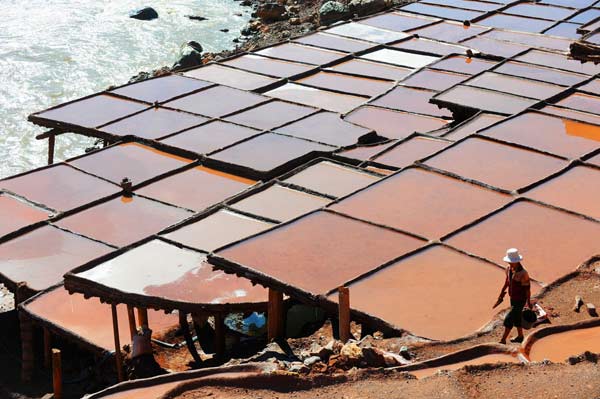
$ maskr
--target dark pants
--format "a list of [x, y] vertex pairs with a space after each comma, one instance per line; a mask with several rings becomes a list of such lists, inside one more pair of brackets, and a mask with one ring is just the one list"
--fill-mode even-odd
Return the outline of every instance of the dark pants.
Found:
[[504, 326], [508, 328], [517, 327], [521, 327], [522, 317], [522, 312], [525, 305], [525, 301], [515, 301], [511, 299], [511, 308], [504, 320]]

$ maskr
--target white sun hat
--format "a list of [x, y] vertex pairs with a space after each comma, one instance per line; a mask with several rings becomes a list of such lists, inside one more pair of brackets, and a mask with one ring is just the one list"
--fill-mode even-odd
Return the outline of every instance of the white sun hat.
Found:
[[518, 249], [514, 248], [511, 248], [506, 251], [506, 256], [502, 259], [506, 262], [511, 263], [516, 263], [520, 262], [523, 258], [519, 253]]

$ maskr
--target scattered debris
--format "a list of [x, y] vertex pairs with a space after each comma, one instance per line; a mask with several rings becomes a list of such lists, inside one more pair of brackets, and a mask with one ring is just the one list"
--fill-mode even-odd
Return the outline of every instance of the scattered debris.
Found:
[[598, 317], [598, 313], [597, 313], [595, 305], [591, 303], [587, 303], [586, 305], [589, 315], [593, 317]]
[[184, 15], [191, 20], [202, 21], [209, 19], [208, 18], [200, 16], [194, 15]]
[[159, 18], [159, 16], [156, 10], [151, 7], [142, 7], [144, 8], [137, 9], [130, 12], [129, 17], [135, 19], [147, 21]]
[[579, 312], [581, 307], [585, 304], [584, 303], [583, 300], [581, 296], [577, 295], [575, 298], [575, 304], [573, 309], [575, 312]]

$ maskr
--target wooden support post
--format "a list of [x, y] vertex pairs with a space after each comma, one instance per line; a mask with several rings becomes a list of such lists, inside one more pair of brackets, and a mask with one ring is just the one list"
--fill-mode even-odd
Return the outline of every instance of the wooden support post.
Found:
[[219, 312], [214, 314], [215, 348], [215, 354], [217, 359], [223, 359], [225, 354], [225, 333], [224, 314]]
[[63, 395], [62, 394], [62, 374], [61, 355], [61, 351], [57, 349], [52, 349], [52, 360], [53, 382], [53, 390], [55, 399], [62, 399]]
[[345, 343], [349, 340], [351, 336], [350, 327], [350, 304], [349, 289], [346, 287], [339, 287], [338, 290], [339, 295], [338, 299], [339, 311], [339, 336], [341, 341]]
[[283, 329], [284, 324], [283, 317], [284, 319], [283, 302], [283, 294], [280, 292], [269, 288], [268, 293], [268, 312], [267, 317], [268, 341], [283, 337], [284, 334]]
[[148, 328], [149, 328], [148, 317], [148, 313], [146, 308], [138, 308], [138, 316], [139, 326], [141, 327], [145, 326]]
[[180, 328], [184, 336], [187, 348], [189, 352], [199, 367], [202, 363], [202, 360], [196, 349], [192, 336], [190, 332], [188, 323], [187, 314], [179, 310], [179, 318]]
[[51, 344], [51, 336], [50, 332], [47, 327], [43, 327], [43, 333], [44, 355], [44, 367], [49, 370], [52, 365], [52, 358], [53, 354]]
[[55, 144], [56, 136], [53, 134], [48, 137], [48, 165], [52, 165], [54, 162]]
[[21, 311], [19, 312], [22, 355], [22, 363], [21, 378], [23, 382], [31, 382], [34, 368], [34, 359], [33, 336], [33, 325], [31, 320]]
[[133, 306], [129, 305], [127, 305], [127, 309], [130, 335], [133, 342], [133, 338], [137, 333], [136, 320]]
[[111, 304], [112, 317], [115, 348], [115, 358], [118, 377], [118, 381], [120, 382], [124, 381], [124, 377], [122, 357], [120, 341], [119, 332], [118, 322], [117, 309], [115, 304]]

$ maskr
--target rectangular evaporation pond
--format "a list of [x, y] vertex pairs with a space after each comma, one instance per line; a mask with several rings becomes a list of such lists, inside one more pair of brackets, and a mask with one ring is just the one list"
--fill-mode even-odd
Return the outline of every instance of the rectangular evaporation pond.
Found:
[[453, 236], [447, 240], [449, 244], [494, 261], [500, 263], [507, 249], [517, 245], [524, 258], [523, 262], [531, 277], [548, 284], [569, 273], [576, 270], [580, 263], [597, 254], [600, 243], [600, 224], [565, 212], [529, 202], [522, 201], [514, 204], [502, 211]]
[[261, 131], [217, 120], [185, 131], [161, 140], [162, 143], [200, 154], [207, 154], [261, 133]]
[[484, 113], [480, 113], [469, 120], [461, 124], [452, 130], [447, 134], [443, 137], [452, 140], [457, 141], [463, 138], [474, 134], [478, 131], [495, 123], [503, 119], [503, 117], [498, 115]]
[[312, 156], [316, 157], [324, 153], [333, 151], [335, 147], [328, 146], [291, 137], [270, 133], [266, 133], [213, 154], [209, 158], [233, 165], [237, 165], [261, 173], [268, 173], [289, 163], [304, 158]]
[[567, 97], [557, 102], [556, 105], [580, 111], [587, 112], [594, 114], [600, 114], [600, 96], [598, 96], [582, 93], [573, 93]]
[[45, 225], [35, 230], [6, 242], [0, 244], [0, 274], [15, 284], [26, 281], [28, 287], [36, 291], [42, 291], [61, 281], [65, 273], [96, 258], [111, 252], [113, 248], [77, 235], [61, 230], [49, 225]]
[[554, 24], [554, 22], [545, 20], [502, 14], [494, 14], [477, 22], [482, 25], [497, 28], [523, 32], [539, 33], [547, 29]]
[[589, 63], [582, 63], [577, 60], [568, 59], [566, 55], [537, 50], [531, 50], [526, 53], [515, 58], [515, 60], [528, 63], [565, 70], [576, 73], [591, 75], [594, 75], [600, 72], [600, 66]]
[[332, 206], [333, 210], [364, 220], [388, 226], [424, 236], [430, 239], [437, 239], [454, 231], [478, 218], [482, 217], [508, 203], [512, 197], [482, 187], [440, 174], [417, 168], [408, 168], [399, 173], [347, 198]]
[[400, 80], [412, 72], [413, 69], [400, 67], [358, 59], [353, 59], [328, 68], [326, 69], [336, 72], [340, 72], [369, 77], [385, 79], [396, 81]]
[[494, 72], [536, 80], [561, 85], [570, 86], [581, 82], [587, 79], [587, 76], [578, 74], [549, 68], [511, 61], [505, 63], [494, 69]]
[[348, 121], [374, 130], [381, 136], [392, 139], [394, 138], [401, 139], [405, 138], [415, 132], [424, 133], [439, 129], [446, 125], [450, 121], [427, 116], [408, 113], [368, 106], [364, 106], [359, 108], [343, 118]]
[[564, 160], [524, 149], [479, 138], [469, 138], [424, 162], [430, 166], [453, 173], [468, 179], [473, 179], [509, 191], [518, 190], [543, 179], [567, 166], [568, 162]]
[[581, 38], [581, 35], [576, 31], [582, 26], [578, 24], [563, 22], [545, 31], [544, 34], [555, 36], [563, 37], [576, 40]]
[[401, 143], [393, 148], [374, 158], [373, 161], [383, 164], [398, 168], [402, 168], [412, 164], [416, 161], [422, 159], [439, 151], [447, 147], [450, 143], [446, 141], [427, 137], [416, 136]]
[[562, 174], [538, 186], [524, 194], [530, 198], [565, 209], [580, 213], [600, 220], [600, 203], [598, 199], [600, 196], [600, 170], [585, 166], [576, 166]]
[[548, 4], [557, 6], [574, 8], [579, 9], [585, 8], [590, 6], [596, 2], [596, 0], [542, 0], [541, 3], [544, 4]]
[[244, 90], [255, 90], [274, 83], [278, 80], [269, 77], [231, 68], [217, 64], [211, 64], [185, 72], [185, 75], [191, 77]]
[[372, 43], [338, 36], [321, 32], [316, 33], [301, 37], [293, 40], [293, 42], [308, 45], [334, 50], [351, 53], [363, 51], [375, 45]]
[[364, 136], [370, 133], [371, 130], [344, 121], [339, 114], [330, 112], [320, 112], [283, 127], [276, 130], [276, 132], [335, 146], [347, 146], [355, 144]]
[[495, 66], [497, 62], [463, 56], [451, 56], [430, 66], [430, 68], [472, 75], [478, 74]]
[[491, 30], [482, 36], [486, 38], [504, 41], [511, 42], [538, 48], [542, 48], [567, 52], [569, 51], [569, 47], [572, 41], [567, 39], [552, 37], [546, 35], [534, 34], [522, 32], [514, 32], [495, 30]]
[[328, 195], [339, 198], [356, 191], [379, 180], [378, 176], [369, 173], [365, 173], [349, 167], [345, 167], [335, 163], [324, 161], [304, 169], [285, 180], [285, 182], [300, 186], [319, 193]]
[[110, 124], [103, 126], [98, 130], [117, 136], [126, 136], [130, 135], [148, 139], [157, 139], [200, 124], [206, 122], [206, 118], [179, 111], [176, 111], [158, 107], [154, 107], [145, 111]]
[[314, 68], [313, 66], [289, 61], [285, 61], [268, 58], [253, 54], [245, 54], [223, 62], [221, 64], [253, 72], [260, 73], [281, 78], [285, 78], [300, 74], [305, 73]]
[[213, 266], [206, 262], [206, 254], [178, 247], [160, 240], [153, 240], [76, 275], [79, 278], [87, 280], [91, 286], [105, 287], [125, 294], [162, 299], [178, 302], [213, 305], [218, 304], [235, 304], [267, 301], [267, 290], [259, 286], [253, 286], [249, 280], [226, 274], [221, 271], [213, 271]]
[[327, 205], [331, 200], [304, 192], [282, 186], [276, 184], [268, 188], [231, 205], [234, 209], [264, 217], [274, 220], [285, 221], [292, 219]]
[[196, 211], [201, 211], [243, 191], [256, 182], [246, 179], [237, 176], [201, 166], [185, 171], [160, 180], [137, 190], [135, 193], [156, 199], [160, 201]]
[[399, 10], [404, 11], [446, 19], [460, 21], [466, 21], [474, 19], [484, 14], [484, 12], [451, 7], [432, 5], [419, 2], [417, 3], [413, 3], [400, 8]]
[[600, 17], [600, 8], [592, 8], [579, 13], [576, 15], [568, 19], [569, 22], [580, 24], [586, 24]]
[[269, 130], [299, 119], [307, 116], [317, 111], [315, 108], [279, 101], [272, 101], [227, 117], [228, 121], [258, 129], [265, 130]]
[[549, 98], [567, 89], [566, 87], [556, 85], [547, 83], [499, 74], [491, 72], [484, 72], [483, 74], [476, 76], [462, 84], [466, 85], [493, 90], [530, 98], [541, 100]]
[[437, 5], [446, 6], [465, 9], [470, 10], [486, 12], [493, 11], [503, 6], [492, 3], [478, 1], [466, 0], [426, 0], [425, 3]]
[[405, 31], [417, 28], [438, 21], [438, 19], [418, 16], [413, 14], [393, 12], [389, 12], [387, 13], [360, 20], [359, 23], [394, 31]]
[[[83, 294], [78, 293], [71, 295], [61, 286], [37, 296], [32, 302], [24, 306], [25, 312], [50, 323], [59, 328], [108, 352], [114, 351], [114, 339], [112, 323], [111, 306], [102, 302], [97, 298], [85, 299]], [[148, 309], [149, 324], [155, 338], [178, 326], [178, 316], [173, 314], [166, 314], [162, 311], [157, 311]], [[130, 331], [128, 327], [127, 307], [121, 304], [117, 309], [120, 342], [123, 344], [131, 341]], [[143, 273], [134, 277], [139, 280]]]
[[343, 151], [338, 153], [337, 154], [343, 157], [348, 158], [364, 161], [368, 160], [391, 146], [397, 142], [397, 140], [392, 140], [383, 144], [359, 146], [352, 149]]
[[483, 37], [476, 37], [463, 42], [463, 44], [476, 51], [478, 51], [484, 54], [499, 56], [505, 58], [510, 58], [530, 48], [530, 46], [513, 43], [490, 39]]
[[179, 168], [191, 163], [191, 160], [186, 159], [157, 150], [151, 147], [135, 143], [128, 143], [114, 146], [98, 151], [90, 153], [81, 157], [68, 161], [72, 165], [87, 172], [106, 179], [118, 184], [125, 178], [128, 178], [134, 185]]
[[4, 193], [0, 193], [0, 237], [27, 226], [47, 219], [51, 214], [46, 210], [34, 206]]
[[442, 22], [412, 31], [411, 34], [417, 34], [419, 37], [433, 39], [445, 42], [453, 43], [457, 43], [469, 38], [479, 35], [489, 29], [485, 27], [472, 25], [468, 26], [458, 23], [444, 21]]
[[205, 251], [210, 252], [228, 244], [258, 233], [271, 228], [274, 224], [256, 219], [236, 213], [224, 210], [220, 210], [200, 220], [182, 227], [163, 236], [164, 237], [190, 247]]
[[149, 105], [138, 102], [104, 94], [98, 94], [40, 112], [32, 115], [36, 119], [34, 123], [41, 119], [43, 123], [51, 123], [66, 124], [85, 127], [86, 128], [93, 128], [146, 109]]
[[330, 28], [324, 31], [325, 32], [342, 36], [383, 44], [397, 41], [410, 36], [407, 34], [402, 32], [392, 31], [354, 22], [351, 22]]
[[301, 45], [293, 43], [284, 43], [257, 51], [256, 54], [285, 60], [305, 63], [315, 65], [321, 65], [328, 64], [336, 60], [346, 56], [346, 53], [324, 49], [320, 49], [308, 46]]
[[401, 84], [405, 86], [427, 89], [438, 91], [443, 91], [471, 77], [468, 75], [444, 71], [440, 71], [425, 69], [414, 74], [403, 80]]
[[579, 87], [578, 90], [598, 95], [600, 95], [600, 78], [597, 78]]
[[411, 38], [411, 39], [403, 41], [393, 45], [392, 47], [402, 49], [419, 51], [427, 53], [434, 54], [441, 56], [445, 56], [451, 54], [465, 54], [467, 50], [467, 47], [459, 46], [428, 39], [418, 38]]
[[574, 159], [578, 158], [591, 152], [600, 147], [600, 126], [583, 123], [572, 120], [530, 112], [520, 115], [502, 122], [488, 129], [483, 130], [480, 134], [512, 143], [516, 143], [543, 151]]
[[344, 93], [360, 95], [372, 97], [383, 93], [392, 87], [394, 83], [390, 81], [379, 80], [327, 72], [319, 72], [319, 73], [303, 78], [296, 82], [320, 88], [344, 92]]
[[136, 83], [130, 84], [111, 90], [110, 93], [119, 95], [141, 101], [147, 102], [153, 104], [157, 102], [161, 103], [169, 100], [201, 89], [210, 86], [211, 83], [178, 75], [170, 75], [146, 80]]
[[277, 228], [219, 251], [217, 255], [301, 290], [315, 294], [323, 294], [393, 259], [422, 246], [424, 242], [413, 237], [328, 212], [319, 211]]
[[4, 189], [26, 198], [31, 201], [61, 212], [67, 211], [85, 205], [98, 199], [106, 197], [121, 191], [119, 187], [80, 171], [65, 164], [57, 164], [50, 167], [40, 169], [12, 178], [0, 181], [0, 189]]
[[600, 115], [596, 115], [564, 108], [554, 107], [556, 106], [547, 105], [539, 110], [543, 112], [552, 115], [559, 116], [575, 120], [593, 124], [600, 125]]
[[569, 9], [561, 7], [534, 4], [520, 3], [503, 10], [504, 13], [509, 14], [528, 17], [537, 18], [555, 21], [562, 20], [572, 15], [576, 10]]
[[[478, 259], [443, 246], [433, 246], [401, 260], [371, 275], [353, 283], [349, 286], [353, 308], [382, 319], [395, 326], [405, 329], [418, 336], [439, 340], [452, 340], [472, 334], [493, 319], [496, 313], [486, 301], [474, 300], [472, 298], [485, 298], [491, 292], [495, 292], [505, 278], [504, 272], [500, 268]], [[329, 299], [337, 302], [337, 293], [330, 295]]]
[[509, 94], [462, 85], [458, 85], [436, 96], [434, 100], [450, 107], [455, 106], [464, 107], [509, 115], [517, 113], [526, 109], [537, 103], [539, 100], [529, 99]]
[[264, 102], [269, 99], [257, 94], [222, 86], [210, 88], [194, 94], [189, 95], [167, 103], [164, 106], [182, 110], [211, 117], [220, 117]]
[[134, 196], [130, 198], [120, 197], [100, 204], [62, 219], [55, 223], [58, 226], [83, 235], [120, 247], [124, 247], [146, 237], [156, 233], [193, 215], [193, 213], [183, 209], [167, 205], [138, 196]]
[[445, 109], [442, 109], [428, 101], [438, 92], [399, 86], [388, 93], [371, 102], [372, 105], [384, 107], [402, 111], [411, 112], [439, 117], [452, 117], [452, 113]]
[[368, 99], [361, 97], [328, 91], [304, 86], [292, 83], [288, 83], [280, 87], [265, 93], [268, 96], [315, 107], [331, 111], [342, 113], [346, 113], [364, 103]]
[[429, 56], [396, 50], [388, 49], [381, 49], [373, 52], [361, 55], [361, 58], [373, 61], [382, 62], [410, 68], [420, 68], [430, 64], [438, 60], [438, 57]]

